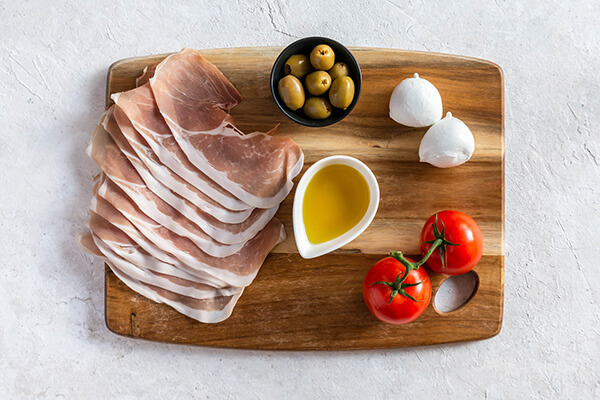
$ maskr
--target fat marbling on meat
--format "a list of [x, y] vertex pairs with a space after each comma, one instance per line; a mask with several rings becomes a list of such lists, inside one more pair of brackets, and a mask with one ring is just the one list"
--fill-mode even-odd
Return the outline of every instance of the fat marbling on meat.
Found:
[[293, 140], [257, 132], [245, 135], [236, 128], [230, 115], [225, 112], [235, 106], [239, 101], [236, 90], [217, 68], [195, 50], [185, 48], [182, 52], [169, 56], [157, 66], [153, 76], [149, 81], [159, 110], [171, 130], [173, 136], [191, 163], [213, 180], [244, 202], [254, 207], [269, 208], [280, 204], [293, 188], [292, 179], [302, 170], [303, 156], [301, 149]]
[[[252, 214], [253, 209], [240, 210], [231, 210], [223, 206], [172, 171], [170, 168], [163, 164], [145, 140], [134, 127], [130, 120], [118, 106], [113, 106], [107, 113], [112, 111], [114, 118], [118, 126], [119, 136], [125, 138], [127, 143], [122, 140], [120, 141], [112, 135], [111, 131], [117, 131], [117, 128], [110, 129], [104, 124], [105, 128], [109, 131], [121, 149], [125, 148], [130, 151], [126, 153], [132, 162], [129, 153], [133, 150], [138, 159], [143, 163], [150, 174], [166, 188], [168, 188], [182, 198], [192, 203], [202, 211], [212, 216], [222, 222], [231, 224], [245, 221]], [[108, 120], [105, 116], [104, 121]]]
[[93, 135], [92, 141], [88, 149], [88, 153], [110, 180], [107, 185], [108, 195], [113, 197], [122, 195], [131, 199], [131, 204], [157, 223], [178, 234], [188, 238], [204, 251], [215, 256], [222, 256], [231, 254], [240, 249], [243, 243], [224, 244], [214, 239], [194, 223], [156, 196], [152, 191], [148, 189], [145, 183], [123, 154], [103, 127], [99, 125]]
[[[106, 157], [95, 156], [95, 159], [103, 170], [113, 170], [119, 179], [114, 181], [121, 186], [129, 193], [129, 183], [122, 181], [130, 176], [122, 171], [134, 168], [149, 189], [155, 196], [148, 194], [146, 189], [137, 187], [130, 196], [140, 206], [149, 201], [153, 209], [157, 209], [171, 216], [178, 213], [192, 222], [218, 242], [226, 244], [234, 244], [244, 242], [256, 235], [269, 221], [275, 214], [277, 207], [269, 209], [254, 209], [244, 221], [235, 224], [223, 223], [216, 218], [170, 190], [154, 177], [135, 153], [124, 136], [113, 115], [113, 108], [110, 108], [106, 114], [103, 122], [103, 126], [118, 147], [111, 158], [111, 153], [107, 151], [100, 152]], [[102, 149], [109, 149], [114, 143], [109, 143], [102, 146]], [[155, 215], [147, 212], [150, 217]]]
[[230, 210], [246, 210], [253, 207], [237, 198], [202, 172], [193, 166], [179, 146], [159, 110], [149, 84], [145, 84], [137, 88], [125, 92], [114, 94], [112, 98], [118, 107], [124, 112], [135, 128], [143, 137], [162, 163], [175, 173], [214, 200]]
[[97, 257], [104, 260], [109, 267], [118, 278], [130, 288], [136, 292], [158, 303], [164, 303], [170, 306], [182, 314], [202, 322], [211, 323], [221, 322], [229, 317], [237, 301], [243, 292], [243, 288], [235, 294], [227, 296], [218, 296], [206, 298], [195, 298], [180, 294], [152, 284], [144, 283], [130, 276], [110, 261], [97, 246], [91, 233], [79, 235], [77, 239], [84, 250]]
[[[239, 250], [226, 256], [212, 256], [203, 251], [191, 240], [175, 233], [153, 220], [139, 210], [131, 200], [109, 179], [103, 176], [97, 190], [97, 195], [109, 203], [141, 232], [141, 234], [156, 246], [166, 251], [191, 268], [188, 272], [197, 271], [201, 273], [206, 273], [233, 286], [246, 286], [252, 282], [266, 257], [275, 245], [283, 241], [286, 236], [284, 227], [276, 218], [272, 219], [266, 227], [250, 240], [244, 243]], [[103, 214], [97, 213], [108, 219]]]

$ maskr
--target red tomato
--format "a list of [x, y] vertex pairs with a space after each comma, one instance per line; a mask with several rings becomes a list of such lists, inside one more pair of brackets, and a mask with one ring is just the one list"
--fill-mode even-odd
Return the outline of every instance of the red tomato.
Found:
[[[430, 280], [424, 268], [413, 269], [403, 278], [406, 268], [401, 262], [392, 257], [386, 257], [375, 264], [369, 271], [365, 279], [363, 287], [363, 295], [367, 306], [375, 317], [384, 322], [397, 325], [411, 322], [420, 316], [427, 307], [430, 301], [432, 290]], [[393, 300], [389, 301], [393, 294]], [[414, 260], [406, 259], [410, 262]]]
[[[436, 213], [427, 220], [421, 232], [421, 252], [424, 256], [431, 247], [433, 241], [443, 236], [446, 245], [442, 245], [435, 249], [425, 264], [434, 271], [448, 275], [459, 275], [470, 271], [481, 259], [483, 252], [483, 239], [481, 231], [476, 222], [468, 215], [459, 211], [447, 210]], [[434, 224], [438, 228], [434, 230]], [[437, 225], [435, 223], [437, 215]]]

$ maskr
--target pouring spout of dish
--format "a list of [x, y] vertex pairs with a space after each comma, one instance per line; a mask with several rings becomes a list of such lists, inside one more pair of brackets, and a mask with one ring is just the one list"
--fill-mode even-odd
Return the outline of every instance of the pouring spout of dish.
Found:
[[338, 155], [324, 158], [320, 160], [307, 169], [300, 181], [296, 190], [293, 207], [293, 225], [296, 244], [300, 255], [306, 259], [314, 258], [331, 252], [347, 244], [362, 234], [371, 223], [378, 208], [380, 196], [378, 184], [375, 175], [363, 162], [348, 156]]

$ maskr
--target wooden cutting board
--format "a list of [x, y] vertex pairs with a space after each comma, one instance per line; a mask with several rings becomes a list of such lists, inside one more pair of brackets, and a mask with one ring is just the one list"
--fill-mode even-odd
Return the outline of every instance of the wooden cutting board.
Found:
[[[267, 131], [280, 122], [279, 135], [293, 138], [303, 149], [307, 167], [323, 157], [336, 154], [353, 156], [365, 162], [375, 173], [381, 189], [381, 201], [375, 220], [359, 238], [332, 254], [309, 260], [302, 259], [297, 253], [293, 237], [291, 213], [293, 192], [283, 203], [277, 215], [286, 226], [288, 237], [267, 259], [253, 284], [246, 289], [229, 319], [217, 324], [203, 324], [181, 315], [166, 305], [154, 303], [130, 290], [106, 267], [106, 324], [112, 332], [126, 336], [158, 341], [209, 346], [256, 349], [315, 350], [367, 349], [426, 345], [489, 338], [501, 330], [503, 307], [504, 212], [504, 103], [502, 70], [493, 63], [473, 58], [420, 52], [367, 48], [351, 48], [363, 72], [363, 88], [359, 102], [351, 114], [340, 123], [326, 128], [308, 128], [291, 122], [277, 108], [270, 94], [269, 77], [272, 64], [282, 47], [260, 47], [205, 50], [201, 53], [219, 68], [241, 93], [244, 101], [231, 112], [239, 128], [246, 132]], [[422, 316], [412, 323], [398, 327], [381, 323], [370, 314], [362, 300], [362, 282], [369, 268], [391, 250], [400, 250], [407, 254], [418, 254], [420, 229], [429, 215], [444, 209], [458, 209], [472, 216], [479, 224], [484, 236], [484, 256], [475, 269], [479, 282], [476, 292], [464, 306], [450, 313], [439, 312], [434, 305], [435, 293], [446, 277], [430, 272], [433, 294], [431, 303]], [[415, 72], [431, 81], [440, 91], [446, 111], [463, 120], [475, 134], [476, 150], [471, 161], [457, 168], [438, 169], [418, 161], [418, 144], [426, 130], [404, 127], [388, 118], [388, 102], [394, 86]], [[133, 88], [144, 67], [161, 61], [166, 54], [120, 60], [108, 68], [107, 107], [110, 103], [110, 94]]]

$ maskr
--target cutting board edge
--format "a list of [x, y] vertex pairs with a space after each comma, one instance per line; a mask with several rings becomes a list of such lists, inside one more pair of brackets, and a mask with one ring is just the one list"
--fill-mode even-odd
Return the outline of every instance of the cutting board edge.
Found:
[[[504, 267], [505, 255], [493, 255], [500, 259], [501, 266], [500, 273], [499, 314], [498, 319], [494, 321], [495, 324], [491, 329], [474, 331], [477, 333], [460, 338], [453, 338], [449, 340], [443, 339], [427, 343], [413, 344], [408, 344], [357, 346], [319, 346], [298, 347], [296, 346], [284, 347], [246, 345], [225, 345], [206, 343], [174, 341], [176, 340], [169, 341], [158, 338], [147, 337], [142, 334], [138, 335], [134, 333], [133, 321], [130, 320], [130, 324], [127, 329], [121, 329], [117, 326], [112, 326], [109, 316], [108, 286], [109, 276], [113, 274], [108, 265], [104, 264], [105, 272], [104, 280], [105, 290], [105, 299], [104, 303], [105, 311], [105, 325], [110, 332], [121, 337], [152, 342], [173, 344], [206, 348], [240, 350], [265, 351], [281, 352], [288, 351], [299, 351], [303, 352], [320, 351], [354, 351], [377, 350], [387, 350], [428, 347], [436, 345], [480, 341], [490, 339], [496, 336], [501, 332], [503, 324], [504, 308]], [[464, 304], [457, 309], [449, 313], [443, 314], [451, 314], [456, 312], [468, 304], [470, 300], [467, 300]]]
[[[378, 51], [399, 53], [414, 54], [430, 56], [450, 57], [487, 64], [496, 67], [501, 73], [503, 76], [503, 70], [500, 65], [490, 60], [470, 56], [447, 53], [423, 51], [417, 50], [400, 49], [381, 47], [357, 46], [348, 46], [349, 49], [355, 51]], [[121, 64], [147, 58], [152, 58], [165, 57], [176, 52], [168, 52], [166, 53], [162, 53], [128, 57], [115, 61], [109, 67], [109, 71], [117, 67]], [[221, 50], [234, 51], [264, 49], [282, 49], [286, 46], [248, 46], [246, 47], [235, 47], [213, 48], [198, 49], [198, 51], [217, 51]]]
[[[414, 54], [441, 57], [449, 57], [486, 64], [492, 66], [498, 70], [501, 82], [502, 114], [502, 130], [504, 134], [504, 72], [500, 65], [492, 61], [475, 57], [445, 53], [401, 49], [373, 47], [353, 46], [347, 47], [353, 51], [378, 51], [398, 53]], [[168, 53], [163, 53], [129, 57], [115, 61], [108, 67], [106, 86], [106, 99], [105, 104], [107, 108], [111, 103], [109, 86], [114, 69], [126, 64], [134, 63], [141, 60], [159, 58], [164, 58], [174, 53], [173, 51]], [[231, 47], [221, 48], [199, 49], [199, 51], [217, 51], [221, 50], [234, 51], [254, 49], [274, 49], [279, 48], [283, 50], [284, 46], [250, 46], [248, 47]]]

